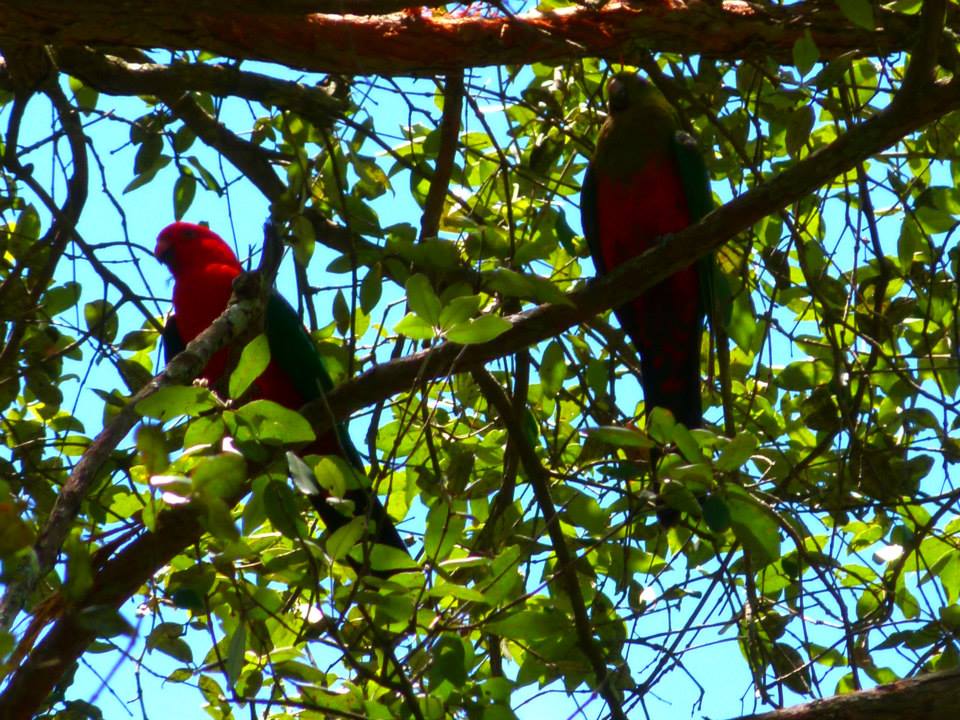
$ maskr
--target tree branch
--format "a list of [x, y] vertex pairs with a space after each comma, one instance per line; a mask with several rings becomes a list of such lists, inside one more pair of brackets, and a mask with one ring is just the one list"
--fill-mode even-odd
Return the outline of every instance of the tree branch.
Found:
[[229, 96], [240, 97], [269, 106], [280, 106], [308, 117], [318, 124], [332, 125], [346, 110], [347, 103], [334, 95], [335, 86], [328, 89], [275, 78], [225, 65], [190, 63], [165, 65], [152, 62], [146, 55], [139, 55], [139, 62], [128, 62], [121, 58], [78, 47], [57, 48], [56, 56], [61, 70], [81, 80], [87, 85], [101, 92], [114, 95], [133, 95], [152, 94], [170, 99], [179, 97], [186, 91], [200, 91], [223, 97]]
[[[852, 24], [834, 4], [800, 3], [783, 6], [727, 0], [718, 3], [610, 2], [599, 9], [575, 6], [508, 17], [488, 17], [470, 14], [431, 14], [406, 1], [406, 11], [376, 16], [296, 13], [294, 9], [334, 4], [340, 0], [286, 3], [275, 9], [260, 10], [252, 0], [231, 4], [228, 0], [135, 2], [36, 0], [6, 0], [0, 19], [0, 37], [39, 43], [129, 48], [201, 49], [220, 55], [273, 62], [310, 71], [350, 74], [443, 74], [470, 67], [504, 64], [552, 63], [591, 56], [627, 59], [637, 46], [664, 51], [739, 59], [766, 56], [790, 63], [794, 44], [808, 30], [824, 60], [848, 53], [885, 55], [906, 50], [917, 27], [917, 18], [876, 9], [878, 28], [870, 31]], [[353, 12], [364, 0], [347, 0], [330, 12]], [[396, 8], [396, 0], [365, 0], [364, 5]]]
[[438, 236], [444, 203], [447, 194], [459, 140], [464, 93], [464, 81], [462, 72], [455, 72], [446, 77], [443, 96], [444, 100], [443, 113], [439, 126], [440, 140], [434, 172], [426, 198], [421, 223], [420, 241]]
[[898, 720], [911, 717], [927, 720], [953, 720], [960, 712], [960, 670], [925, 675], [880, 686], [874, 689], [829, 698], [766, 713], [744, 716], [738, 720]]
[[515, 445], [523, 469], [532, 487], [556, 556], [556, 567], [563, 589], [569, 600], [578, 640], [578, 646], [589, 662], [594, 672], [596, 689], [605, 700], [614, 720], [627, 720], [620, 695], [612, 683], [613, 675], [608, 668], [608, 662], [594, 636], [577, 573], [576, 564], [577, 558], [569, 550], [550, 492], [549, 474], [540, 461], [533, 446], [528, 440], [520, 419], [505, 391], [489, 372], [481, 368], [473, 371], [473, 376], [487, 401], [503, 423], [511, 440]]

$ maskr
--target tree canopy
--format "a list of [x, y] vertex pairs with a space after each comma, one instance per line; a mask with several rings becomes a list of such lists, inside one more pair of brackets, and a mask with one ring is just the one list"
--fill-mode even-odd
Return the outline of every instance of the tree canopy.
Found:
[[[531, 707], [595, 718], [745, 715], [813, 717], [956, 717], [960, 709], [960, 550], [958, 409], [960, 160], [960, 15], [943, 0], [756, 2], [409, 3], [396, 0], [158, 0], [154, 2], [7, 0], [0, 15], [0, 412], [0, 718], [113, 716], [99, 690], [78, 693], [78, 667], [101, 655], [115, 666], [102, 685], [145, 668], [190, 689], [211, 717], [515, 718]], [[579, 227], [579, 186], [604, 115], [604, 81], [623, 68], [639, 71], [662, 91], [705, 153], [717, 209], [598, 281]], [[659, 411], [645, 423], [637, 355], [609, 311], [710, 252], [731, 290], [732, 317], [703, 340], [705, 428], [690, 431]], [[206, 222], [231, 242], [250, 269], [227, 311], [166, 367], [157, 354], [171, 287], [151, 253], [157, 230], [177, 218]], [[365, 550], [356, 524], [324, 533], [290, 467], [340, 495], [350, 479], [341, 465], [288, 460], [315, 434], [347, 420], [370, 478], [415, 556], [374, 551], [366, 574], [348, 560]], [[263, 287], [272, 281], [297, 308], [334, 377], [335, 390], [296, 413], [233, 399], [257, 370]], [[228, 343], [245, 349], [225, 387], [194, 383], [211, 354]], [[674, 528], [657, 523], [649, 458], [659, 445], [662, 499], [682, 515]], [[283, 236], [283, 258], [265, 238], [264, 222]]]

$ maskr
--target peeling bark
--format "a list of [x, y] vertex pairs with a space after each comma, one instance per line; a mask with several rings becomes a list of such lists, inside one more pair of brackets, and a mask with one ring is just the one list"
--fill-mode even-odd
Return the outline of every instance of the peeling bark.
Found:
[[[593, 55], [626, 61], [639, 49], [703, 54], [731, 59], [764, 56], [791, 63], [793, 44], [809, 30], [823, 60], [850, 52], [860, 55], [884, 55], [906, 50], [919, 25], [916, 18], [876, 9], [878, 28], [870, 31], [852, 24], [833, 4], [800, 3], [786, 6], [766, 6], [734, 0], [718, 3], [669, 3], [650, 0], [628, 4], [613, 2], [599, 9], [573, 6], [550, 12], [532, 12], [510, 17], [487, 17], [470, 14], [438, 14], [406, 2], [410, 9], [387, 15], [301, 13], [300, 8], [332, 6], [332, 0], [271, 3], [270, 11], [249, 0], [231, 4], [224, 0], [136, 2], [37, 0], [6, 0], [0, 19], [0, 41], [11, 38], [24, 42], [121, 48], [202, 49], [222, 56], [268, 61], [308, 71], [387, 75], [448, 73], [465, 68], [499, 64], [552, 63]], [[397, 7], [395, 0], [347, 0], [338, 7], [361, 12]]]

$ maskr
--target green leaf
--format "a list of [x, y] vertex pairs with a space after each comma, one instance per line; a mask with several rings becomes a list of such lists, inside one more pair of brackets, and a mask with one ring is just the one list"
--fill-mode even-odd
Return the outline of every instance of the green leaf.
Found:
[[183, 638], [184, 628], [180, 623], [164, 622], [154, 627], [146, 638], [146, 647], [151, 650], [157, 650], [183, 663], [190, 663], [193, 659], [192, 651], [188, 643]]
[[92, 88], [86, 85], [80, 80], [74, 77], [69, 77], [69, 86], [74, 96], [77, 105], [84, 114], [88, 114], [96, 109], [99, 93]]
[[868, 0], [836, 0], [841, 12], [854, 24], [868, 30], [875, 30], [875, 25], [874, 15], [872, 6]]
[[382, 267], [380, 263], [375, 263], [366, 274], [361, 284], [359, 295], [361, 309], [365, 314], [369, 315], [380, 299], [382, 294]]
[[886, 6], [886, 8], [894, 12], [910, 15], [914, 15], [919, 13], [923, 4], [923, 0], [894, 0], [896, 1]]
[[446, 330], [458, 324], [466, 322], [476, 315], [480, 308], [483, 299], [478, 295], [469, 295], [454, 298], [443, 308], [440, 314], [439, 323], [441, 329]]
[[428, 676], [432, 685], [439, 685], [443, 682], [448, 682], [458, 688], [466, 684], [469, 674], [466, 665], [466, 654], [463, 643], [459, 637], [448, 633], [443, 635], [432, 649], [432, 662]]
[[256, 400], [244, 405], [236, 411], [236, 415], [252, 428], [257, 439], [263, 442], [289, 444], [308, 442], [315, 440], [315, 434], [307, 421], [298, 413], [268, 400]]
[[730, 320], [727, 327], [730, 338], [734, 340], [738, 347], [745, 351], [751, 351], [753, 339], [762, 327], [757, 321], [757, 316], [749, 292], [740, 292], [733, 297]]
[[543, 354], [540, 366], [540, 379], [544, 394], [548, 397], [556, 397], [566, 377], [567, 369], [563, 348], [558, 342], [554, 341], [549, 344]]
[[804, 104], [792, 112], [787, 123], [785, 141], [788, 152], [792, 155], [796, 156], [808, 141], [815, 122], [815, 113], [812, 105]]
[[823, 363], [812, 359], [806, 359], [793, 362], [778, 372], [776, 376], [777, 385], [785, 390], [800, 391], [806, 391], [825, 384], [831, 379], [832, 375], [831, 369]]
[[334, 298], [332, 306], [332, 314], [336, 324], [337, 330], [341, 335], [345, 335], [349, 332], [351, 325], [351, 315], [350, 308], [342, 291], [338, 290]]
[[758, 446], [758, 439], [751, 432], [741, 431], [724, 446], [716, 462], [717, 469], [724, 471], [733, 471], [738, 469], [751, 457]]
[[149, 475], [159, 474], [166, 470], [169, 465], [168, 451], [165, 437], [161, 427], [153, 424], [142, 423], [136, 432], [136, 445], [139, 459], [145, 467]]
[[221, 417], [205, 415], [191, 420], [185, 433], [183, 442], [184, 448], [188, 448], [200, 445], [212, 445], [220, 442], [227, 428]]
[[370, 569], [377, 572], [402, 572], [412, 570], [419, 570], [417, 563], [404, 551], [394, 547], [377, 543], [370, 547]]
[[20, 511], [13, 503], [3, 501], [0, 505], [0, 559], [4, 559], [33, 544], [35, 537], [35, 531], [31, 525], [24, 521]]
[[66, 578], [62, 591], [66, 597], [72, 600], [78, 600], [85, 596], [93, 584], [93, 575], [90, 554], [90, 546], [81, 538], [78, 530], [70, 533], [63, 545], [63, 552], [66, 557]]
[[637, 430], [629, 428], [616, 426], [603, 426], [587, 431], [590, 438], [615, 447], [634, 448], [651, 448], [655, 445], [649, 437]]
[[203, 460], [193, 472], [191, 478], [194, 492], [209, 497], [226, 500], [236, 495], [241, 489], [247, 478], [247, 471], [246, 462], [243, 456], [235, 452], [226, 452]]
[[702, 513], [701, 507], [694, 493], [682, 482], [678, 482], [672, 479], [666, 478], [661, 482], [659, 495], [668, 506], [675, 509], [694, 516], [700, 516]]
[[499, 268], [484, 274], [484, 287], [505, 296], [538, 301], [538, 303], [549, 303], [569, 305], [573, 303], [551, 280], [534, 275], [526, 275], [507, 268]]
[[142, 173], [137, 175], [123, 190], [124, 194], [128, 193], [151, 182], [159, 171], [171, 162], [171, 157], [164, 155], [158, 159], [154, 165]]
[[176, 220], [181, 220], [189, 209], [195, 197], [197, 183], [195, 177], [190, 173], [188, 169], [184, 168], [184, 170], [175, 183], [173, 190], [173, 195], [174, 215]]
[[666, 444], [672, 440], [675, 427], [677, 423], [671, 412], [665, 408], [661, 407], [655, 407], [649, 410], [648, 432], [656, 441], [662, 444]]
[[239, 398], [266, 369], [270, 361], [270, 352], [269, 343], [265, 334], [261, 333], [244, 347], [236, 367], [230, 377], [228, 390], [230, 397]]
[[334, 561], [340, 561], [344, 559], [353, 547], [357, 545], [365, 534], [366, 522], [366, 517], [356, 517], [330, 534], [325, 543], [327, 553]]
[[186, 152], [196, 140], [196, 135], [190, 127], [183, 125], [174, 133], [173, 144], [175, 152], [181, 154]]
[[703, 517], [709, 528], [716, 533], [723, 533], [731, 526], [731, 516], [730, 509], [721, 497], [717, 495], [710, 495], [703, 502], [701, 507]]
[[116, 337], [118, 329], [118, 319], [114, 305], [107, 300], [97, 300], [84, 304], [84, 317], [87, 327], [91, 334], [101, 342], [112, 343]]
[[160, 159], [163, 148], [163, 139], [158, 133], [146, 136], [138, 149], [134, 162], [134, 173], [140, 175], [155, 167]]
[[292, 491], [287, 484], [273, 480], [263, 490], [263, 501], [266, 515], [273, 527], [285, 536], [292, 539], [299, 539], [307, 536], [307, 530], [299, 511]]
[[570, 522], [575, 525], [583, 528], [595, 535], [601, 535], [610, 529], [610, 517], [608, 512], [604, 510], [594, 498], [582, 493], [575, 491], [572, 497], [565, 505], [564, 511]]
[[227, 677], [231, 685], [235, 685], [245, 664], [246, 636], [246, 626], [241, 622], [235, 630], [230, 638], [224, 670]]
[[560, 637], [570, 632], [570, 621], [562, 614], [556, 611], [534, 610], [525, 610], [516, 613], [504, 619], [492, 622], [487, 624], [487, 630], [492, 633], [515, 641], [528, 642], [551, 637]]
[[52, 317], [74, 306], [80, 298], [81, 290], [80, 284], [72, 281], [50, 289], [43, 296], [43, 303], [44, 309], [48, 315]]
[[426, 531], [424, 537], [424, 555], [433, 562], [444, 560], [448, 557], [456, 542], [462, 540], [465, 523], [464, 517], [451, 512], [451, 508], [447, 503], [440, 501], [431, 507], [427, 515]]
[[293, 249], [296, 262], [303, 267], [307, 266], [315, 250], [316, 238], [314, 225], [309, 218], [303, 215], [296, 215], [290, 220], [291, 238], [290, 243]]
[[441, 301], [434, 291], [428, 278], [422, 274], [416, 274], [409, 277], [405, 285], [408, 304], [412, 312], [434, 327], [440, 324]]
[[487, 314], [480, 317], [452, 327], [445, 333], [448, 340], [464, 345], [477, 344], [491, 341], [510, 329], [512, 325], [509, 321], [497, 315]]
[[319, 459], [313, 468], [313, 476], [318, 486], [334, 497], [342, 499], [348, 490], [360, 488], [365, 480], [361, 479], [357, 470], [347, 463], [343, 458], [335, 456], [326, 456]]
[[801, 76], [805, 76], [813, 67], [820, 58], [820, 54], [811, 34], [809, 29], [805, 29], [804, 34], [795, 41], [792, 52], [794, 65], [796, 66]]
[[213, 395], [205, 388], [193, 386], [166, 386], [136, 404], [136, 410], [140, 415], [157, 419], [164, 421], [184, 415], [195, 417], [215, 408], [217, 404]]
[[435, 337], [436, 332], [433, 326], [418, 315], [413, 313], [409, 313], [394, 326], [394, 331], [399, 334], [404, 335], [413, 340], [429, 340]]
[[736, 537], [750, 555], [756, 569], [765, 566], [780, 558], [780, 543], [779, 526], [776, 516], [764, 505], [753, 499], [746, 491], [730, 485], [727, 489], [726, 503], [730, 513], [730, 523]]
[[202, 519], [204, 528], [210, 536], [225, 543], [237, 542], [240, 538], [240, 534], [233, 517], [230, 507], [223, 501], [216, 497], [208, 496], [203, 499], [203, 505], [206, 510], [206, 514]]
[[861, 620], [873, 615], [880, 607], [880, 601], [877, 595], [877, 591], [868, 589], [859, 594], [856, 605], [857, 618]]
[[690, 430], [680, 423], [676, 423], [671, 430], [671, 439], [680, 451], [684, 458], [691, 463], [699, 463], [703, 462], [703, 455], [697, 442]]

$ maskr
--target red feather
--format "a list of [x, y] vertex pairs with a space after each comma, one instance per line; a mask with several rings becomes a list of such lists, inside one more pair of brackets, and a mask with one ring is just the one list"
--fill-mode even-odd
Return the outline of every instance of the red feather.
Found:
[[[231, 295], [233, 282], [242, 272], [242, 267], [233, 252], [219, 236], [202, 226], [182, 222], [172, 224], [163, 230], [158, 238], [156, 255], [170, 258], [168, 263], [174, 278], [173, 305], [179, 331], [184, 342], [191, 341], [211, 324], [226, 308]], [[272, 360], [266, 370], [255, 382], [256, 393], [259, 398], [271, 400], [291, 409], [299, 409], [305, 402], [290, 380]], [[224, 347], [211, 358], [201, 375], [211, 383], [217, 381], [225, 372], [230, 350]]]
[[[688, 363], [691, 344], [697, 345], [692, 334], [699, 336], [701, 305], [698, 274], [695, 267], [690, 266], [673, 274], [618, 311], [618, 315], [641, 355], [648, 362], [651, 377], [644, 377], [645, 396], [649, 404], [662, 404], [673, 411], [677, 419], [692, 426], [699, 425], [698, 411], [685, 408], [683, 395], [689, 380], [682, 370]], [[638, 171], [624, 180], [601, 173], [597, 173], [597, 208], [598, 234], [603, 265], [610, 269], [645, 252], [664, 236], [681, 230], [691, 224], [682, 182], [672, 157], [666, 155], [652, 158]], [[672, 395], [677, 401], [650, 403], [654, 400], [668, 400]]]

